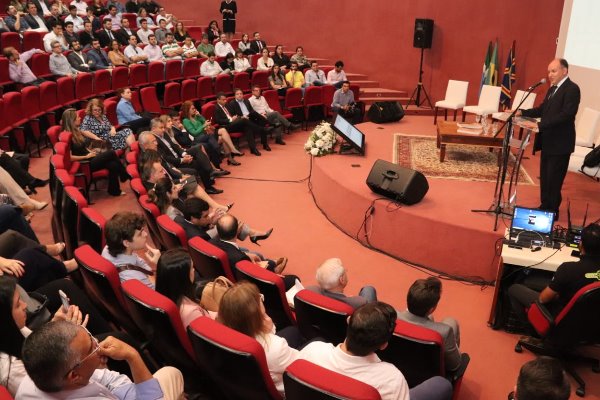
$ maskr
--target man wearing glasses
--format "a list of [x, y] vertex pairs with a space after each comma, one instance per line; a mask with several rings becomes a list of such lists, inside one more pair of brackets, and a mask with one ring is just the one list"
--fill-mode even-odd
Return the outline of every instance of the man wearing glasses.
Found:
[[[28, 337], [23, 347], [23, 362], [28, 375], [22, 382], [16, 395], [16, 399], [41, 399], [64, 398], [74, 399], [87, 398], [100, 398], [129, 400], [138, 399], [152, 400], [165, 399], [178, 399], [183, 397], [183, 378], [180, 371], [172, 367], [162, 368], [152, 375], [136, 350], [127, 344], [111, 336], [99, 343], [84, 327], [65, 321], [49, 322], [35, 331]], [[122, 360], [127, 362], [131, 370], [133, 381], [125, 375], [106, 369], [106, 363], [109, 358], [115, 360]]]

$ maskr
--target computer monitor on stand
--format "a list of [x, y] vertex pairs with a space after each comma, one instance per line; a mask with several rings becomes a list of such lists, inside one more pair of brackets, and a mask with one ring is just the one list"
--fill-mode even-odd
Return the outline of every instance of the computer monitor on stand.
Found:
[[338, 114], [332, 126], [335, 132], [341, 136], [344, 140], [340, 147], [339, 153], [342, 154], [356, 153], [364, 155], [365, 149], [365, 135], [347, 120]]

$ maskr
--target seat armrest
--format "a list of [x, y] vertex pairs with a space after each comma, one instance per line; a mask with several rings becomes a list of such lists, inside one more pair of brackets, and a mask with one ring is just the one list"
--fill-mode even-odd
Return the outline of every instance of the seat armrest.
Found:
[[528, 310], [527, 315], [529, 321], [536, 331], [536, 332], [542, 336], [545, 336], [548, 331], [555, 324], [554, 318], [550, 312], [543, 304], [536, 300], [530, 307]]

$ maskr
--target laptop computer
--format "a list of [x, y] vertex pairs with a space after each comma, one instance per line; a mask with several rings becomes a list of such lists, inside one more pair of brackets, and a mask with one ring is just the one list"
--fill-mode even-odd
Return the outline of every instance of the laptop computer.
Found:
[[550, 211], [515, 206], [509, 236], [509, 242], [524, 247], [531, 247], [532, 245], [541, 246], [552, 247], [553, 243], [553, 228], [555, 213]]

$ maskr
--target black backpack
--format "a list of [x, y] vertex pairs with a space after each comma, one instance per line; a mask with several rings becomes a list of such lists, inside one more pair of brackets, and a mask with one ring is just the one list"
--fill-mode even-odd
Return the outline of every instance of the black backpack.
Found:
[[594, 148], [585, 156], [582, 169], [585, 167], [592, 168], [596, 167], [600, 165], [600, 145]]

